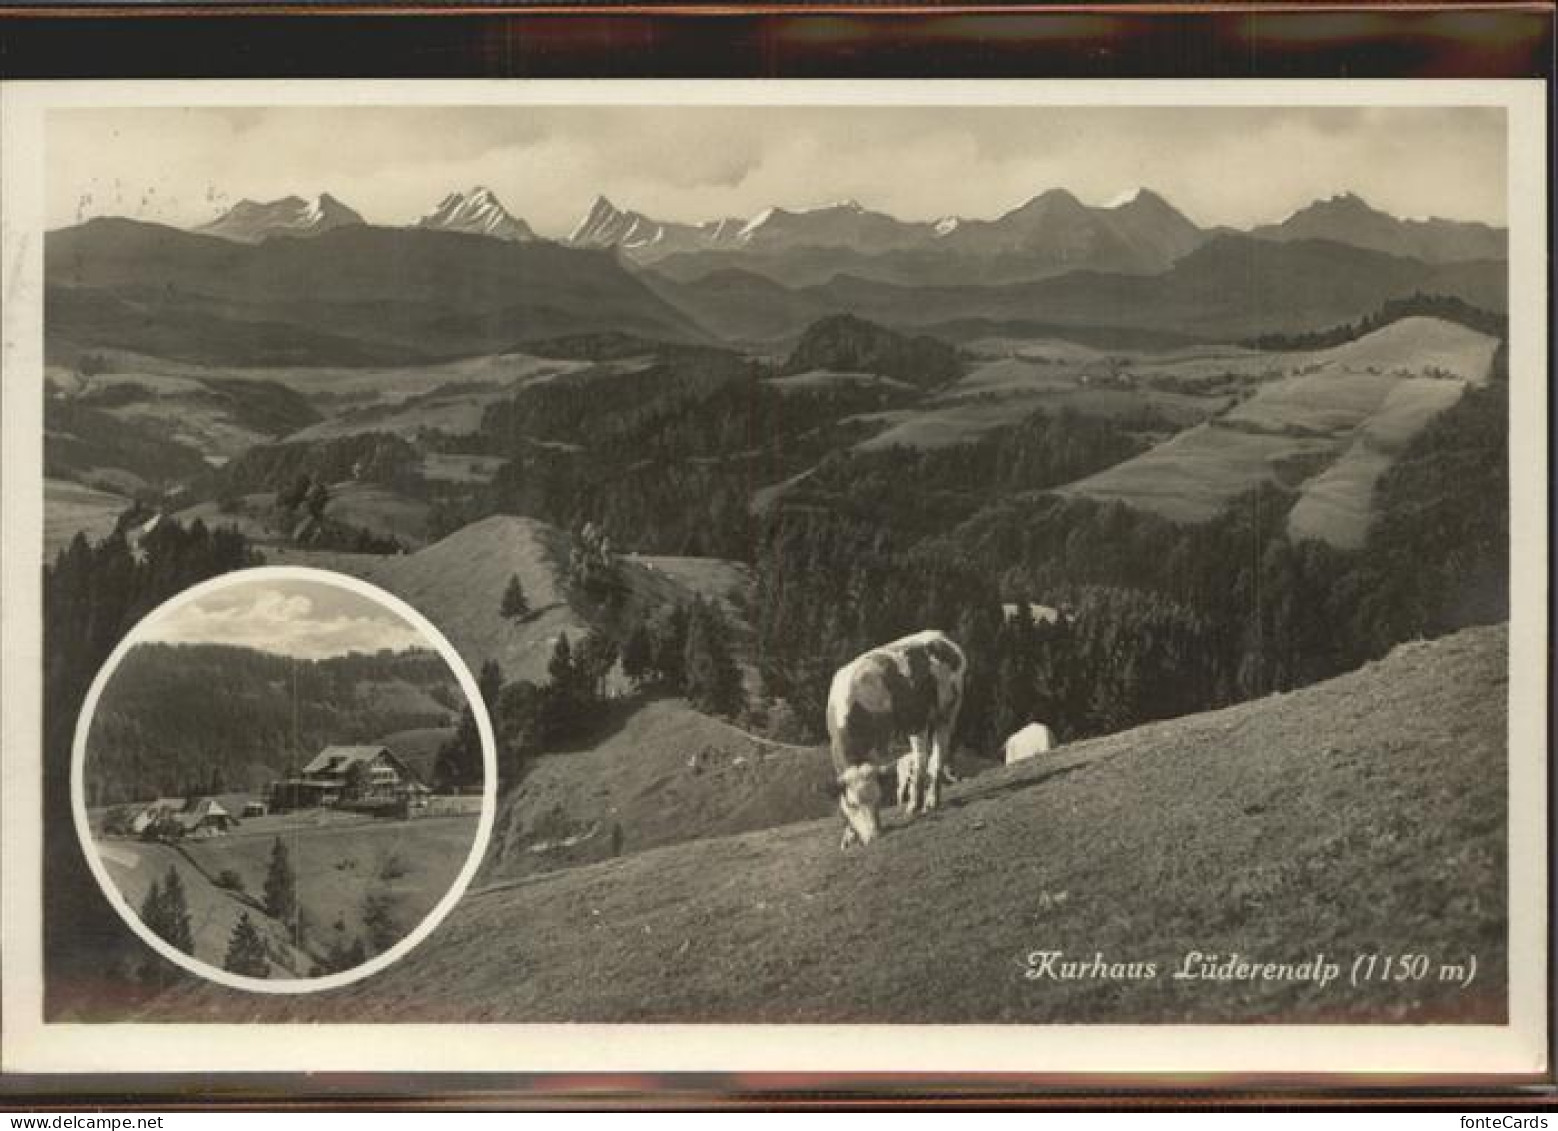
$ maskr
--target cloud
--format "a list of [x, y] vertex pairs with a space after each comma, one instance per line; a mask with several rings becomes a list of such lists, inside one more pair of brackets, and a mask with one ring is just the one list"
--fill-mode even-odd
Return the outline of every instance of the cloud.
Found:
[[297, 582], [282, 582], [262, 585], [242, 585], [220, 591], [182, 605], [156, 621], [143, 636], [150, 642], [226, 644], [313, 660], [350, 653], [425, 647], [429, 643], [416, 628], [362, 597], [343, 590]]
[[186, 225], [207, 221], [240, 197], [263, 199], [330, 191], [375, 223], [411, 223], [450, 191], [484, 183], [544, 235], [565, 236], [598, 193], [665, 220], [689, 221], [752, 214], [772, 204], [803, 207], [849, 197], [910, 219], [996, 216], [1049, 188], [1066, 186], [1088, 202], [1102, 202], [1139, 183], [1158, 190], [1199, 223], [1245, 226], [1278, 220], [1316, 198], [1349, 188], [1391, 213], [1505, 222], [1506, 156], [1503, 112], [1497, 108], [1008, 106], [984, 107], [642, 106], [340, 107], [66, 110], [49, 115], [47, 169], [51, 227], [106, 213]]

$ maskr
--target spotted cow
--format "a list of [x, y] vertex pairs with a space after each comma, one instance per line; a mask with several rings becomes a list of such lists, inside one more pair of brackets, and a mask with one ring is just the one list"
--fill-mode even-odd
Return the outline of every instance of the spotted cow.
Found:
[[[894, 768], [894, 774], [896, 782], [896, 800], [899, 807], [907, 811], [913, 800], [919, 772], [918, 757], [912, 750], [898, 758]], [[959, 779], [948, 765], [943, 764], [941, 768], [942, 781], [948, 784], [955, 784]]]
[[930, 629], [872, 649], [840, 668], [833, 678], [827, 703], [826, 720], [839, 792], [839, 805], [846, 822], [841, 848], [848, 848], [856, 839], [866, 845], [880, 835], [881, 775], [893, 766], [893, 749], [907, 738], [915, 768], [908, 792], [907, 812], [922, 812], [936, 808], [953, 732], [961, 705], [968, 664], [962, 649], [941, 632]]

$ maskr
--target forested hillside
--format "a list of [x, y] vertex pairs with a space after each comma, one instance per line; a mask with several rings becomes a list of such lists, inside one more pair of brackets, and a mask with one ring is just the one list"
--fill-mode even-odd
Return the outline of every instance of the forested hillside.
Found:
[[437, 653], [423, 649], [302, 660], [248, 648], [219, 645], [175, 645], [140, 643], [125, 655], [99, 701], [89, 736], [85, 782], [88, 805], [95, 806], [170, 796], [257, 790], [307, 763], [325, 745], [369, 744], [395, 731], [451, 725], [463, 702], [451, 671]]

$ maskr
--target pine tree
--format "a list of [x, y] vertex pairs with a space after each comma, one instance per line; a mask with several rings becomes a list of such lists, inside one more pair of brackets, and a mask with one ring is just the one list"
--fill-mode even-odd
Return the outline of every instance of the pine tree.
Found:
[[591, 631], [581, 640], [575, 662], [580, 694], [586, 705], [593, 701], [603, 698], [605, 680], [618, 656], [617, 644], [604, 634]]
[[695, 596], [689, 615], [684, 664], [686, 694], [696, 707], [711, 713], [733, 715], [741, 709], [745, 698], [740, 673], [730, 653], [724, 620], [716, 603]]
[[269, 977], [269, 961], [264, 941], [246, 910], [240, 916], [231, 934], [222, 968], [232, 973], [259, 978]]
[[523, 618], [529, 614], [530, 608], [517, 574], [511, 576], [502, 596], [499, 614], [506, 619]]
[[142, 904], [141, 917], [146, 926], [162, 939], [183, 952], [193, 954], [194, 947], [186, 895], [182, 880], [175, 866], [170, 865], [167, 873], [159, 885], [155, 879]]
[[622, 667], [625, 675], [641, 687], [648, 679], [653, 665], [653, 646], [648, 627], [641, 621], [634, 625], [622, 647], [621, 658]]
[[165, 937], [164, 924], [164, 907], [163, 894], [160, 880], [155, 878], [142, 901], [139, 914], [144, 925], [159, 937]]
[[264, 906], [267, 914], [285, 924], [291, 925], [295, 921], [297, 910], [296, 875], [285, 843], [278, 837], [274, 841], [263, 891]]
[[[480, 735], [471, 706], [468, 702], [462, 708], [455, 735], [440, 749], [435, 765], [435, 777], [441, 788], [460, 791], [480, 787], [484, 777], [484, 762]], [[496, 661], [490, 659], [484, 662], [477, 679], [478, 691], [489, 720], [495, 723], [503, 688], [503, 673]]]
[[565, 631], [559, 635], [548, 665], [549, 682], [544, 690], [542, 717], [544, 734], [548, 740], [567, 738], [575, 732], [580, 724], [581, 697], [579, 693], [580, 674], [568, 636]]
[[667, 690], [678, 694], [684, 686], [686, 670], [686, 648], [689, 619], [687, 609], [680, 604], [664, 608], [657, 616], [650, 630], [653, 647], [653, 666]]

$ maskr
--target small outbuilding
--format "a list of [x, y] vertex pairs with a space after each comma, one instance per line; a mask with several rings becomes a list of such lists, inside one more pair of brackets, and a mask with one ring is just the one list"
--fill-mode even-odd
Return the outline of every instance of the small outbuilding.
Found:
[[1052, 731], [1046, 724], [1031, 722], [1010, 736], [1006, 741], [1003, 748], [1005, 764], [1009, 765], [1035, 757], [1053, 750], [1056, 745]]

